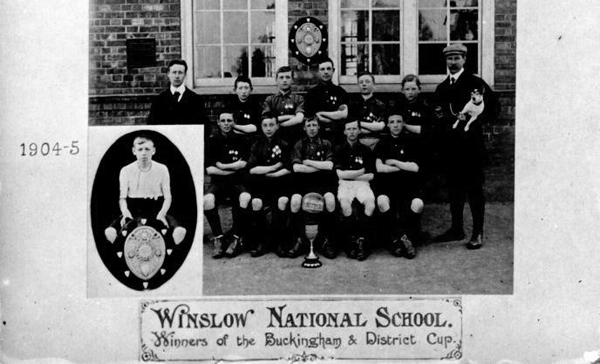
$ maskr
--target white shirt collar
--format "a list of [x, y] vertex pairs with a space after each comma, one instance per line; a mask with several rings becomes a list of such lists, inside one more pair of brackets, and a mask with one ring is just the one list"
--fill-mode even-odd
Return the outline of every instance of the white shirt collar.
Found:
[[454, 74], [451, 74], [448, 76], [456, 82], [460, 76], [461, 76], [464, 71], [464, 68], [461, 68], [460, 71], [459, 71]]
[[185, 85], [183, 84], [176, 88], [171, 85], [170, 88], [171, 93], [173, 96], [175, 92], [179, 92], [180, 94], [178, 101], [180, 101], [182, 96], [186, 89]]

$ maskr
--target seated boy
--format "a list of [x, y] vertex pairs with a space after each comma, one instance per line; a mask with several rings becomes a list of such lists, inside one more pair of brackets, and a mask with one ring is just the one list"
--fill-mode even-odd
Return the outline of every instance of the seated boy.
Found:
[[[374, 160], [370, 148], [358, 142], [360, 131], [359, 121], [347, 121], [343, 130], [347, 140], [335, 150], [334, 161], [336, 173], [339, 179], [338, 193], [337, 195], [342, 212], [342, 230], [349, 233], [348, 256], [353, 259], [364, 260], [369, 256], [369, 243], [372, 233], [372, 217], [375, 207], [375, 197], [370, 185], [369, 181], [373, 180]], [[363, 211], [353, 213], [353, 203], [355, 199], [362, 205]]]
[[393, 111], [388, 115], [387, 124], [390, 134], [382, 139], [376, 149], [377, 186], [376, 190], [378, 195], [377, 200], [378, 209], [382, 214], [380, 220], [383, 230], [387, 227], [398, 227], [397, 231], [392, 231], [392, 238], [389, 251], [396, 256], [403, 256], [411, 260], [417, 255], [413, 244], [420, 230], [420, 219], [424, 204], [423, 203], [419, 170], [420, 156], [417, 141], [403, 132], [404, 126], [403, 117], [399, 111]]
[[161, 222], [166, 228], [173, 227], [172, 236], [175, 244], [179, 244], [184, 239], [186, 232], [185, 228], [178, 226], [176, 220], [167, 214], [172, 202], [169, 171], [165, 165], [151, 160], [156, 151], [154, 143], [150, 137], [145, 135], [139, 135], [134, 139], [132, 151], [137, 160], [121, 169], [119, 177], [120, 190], [119, 205], [121, 217], [113, 222], [105, 231], [105, 235], [108, 241], [112, 243], [116, 240], [117, 233], [126, 223], [135, 218], [155, 219]]
[[292, 157], [294, 185], [294, 193], [291, 199], [291, 207], [294, 235], [294, 245], [287, 255], [293, 258], [308, 251], [309, 243], [304, 235], [304, 222], [300, 210], [303, 196], [311, 191], [323, 195], [325, 202], [325, 210], [317, 241], [322, 248], [323, 255], [332, 260], [335, 256], [332, 232], [335, 221], [333, 213], [335, 209], [335, 200], [334, 193], [337, 179], [333, 171], [333, 155], [332, 146], [330, 142], [319, 137], [320, 125], [316, 117], [304, 120], [304, 130], [307, 136], [296, 143], [292, 152]]
[[[244, 182], [244, 169], [247, 164], [249, 149], [243, 137], [235, 134], [233, 114], [228, 112], [224, 112], [219, 116], [218, 125], [219, 129], [218, 133], [210, 137], [206, 146], [206, 171], [210, 178], [210, 184], [205, 192], [204, 201], [204, 212], [213, 233], [215, 246], [215, 252], [212, 258], [232, 257], [237, 256], [242, 250], [242, 237], [246, 232], [242, 226], [247, 219], [246, 212], [251, 199]], [[226, 237], [223, 233], [216, 200], [224, 198], [230, 198], [232, 206], [232, 226]]]
[[[252, 146], [248, 165], [251, 178], [252, 212], [253, 232], [252, 238], [254, 246], [250, 253], [252, 257], [258, 257], [263, 255], [267, 252], [267, 248], [275, 248], [277, 254], [283, 257], [287, 254], [284, 241], [287, 240], [282, 236], [288, 229], [288, 215], [286, 211], [289, 200], [289, 195], [288, 191], [291, 183], [290, 152], [289, 144], [280, 138], [278, 134], [279, 125], [273, 115], [267, 114], [261, 123], [262, 135]], [[271, 212], [271, 223], [267, 225], [267, 209]], [[258, 238], [257, 233], [267, 234]]]

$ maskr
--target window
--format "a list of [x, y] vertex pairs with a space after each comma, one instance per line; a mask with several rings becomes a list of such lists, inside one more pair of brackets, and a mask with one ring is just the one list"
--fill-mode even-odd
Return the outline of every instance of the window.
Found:
[[[256, 85], [272, 83], [275, 71], [284, 58], [287, 64], [287, 10], [286, 2], [270, 0], [192, 0], [182, 2], [182, 38], [191, 37], [182, 40], [185, 45], [184, 58], [192, 60], [190, 67], [194, 86], [223, 86], [231, 88], [236, 77], [241, 75], [250, 76]], [[286, 57], [277, 57], [285, 52]], [[278, 51], [277, 47], [286, 49]], [[284, 28], [283, 33], [278, 28]], [[283, 17], [277, 14], [284, 13]]]
[[446, 74], [445, 64], [439, 61], [440, 55], [445, 47], [453, 43], [462, 43], [468, 48], [468, 55], [465, 69], [473, 73], [479, 73], [479, 55], [480, 13], [477, 0], [419, 0], [419, 44], [418, 51], [419, 59], [418, 66], [419, 74], [426, 75]]
[[488, 83], [493, 83], [494, 23], [494, 0], [339, 0], [329, 2], [329, 29], [331, 42], [329, 49], [330, 56], [337, 61], [339, 73], [339, 83], [352, 87], [356, 82], [356, 74], [367, 69], [374, 74], [380, 91], [397, 90], [397, 85], [404, 75], [411, 73], [418, 74], [427, 89], [442, 81], [447, 72], [442, 53], [443, 48], [452, 43], [464, 43], [468, 50], [466, 69], [484, 77]]
[[361, 72], [368, 70], [377, 75], [400, 75], [401, 30], [400, 25], [400, 0], [381, 0], [377, 1], [361, 0], [342, 0], [341, 5], [341, 14], [340, 18], [341, 32], [340, 42], [341, 50], [340, 73], [344, 76], [356, 75]]
[[[460, 42], [467, 46], [468, 52], [466, 68], [484, 78], [489, 84], [493, 84], [494, 64], [494, 0], [321, 0], [327, 7], [328, 54], [336, 63], [335, 82], [342, 84], [351, 92], [356, 91], [356, 74], [367, 69], [375, 75], [378, 91], [396, 91], [403, 76], [410, 73], [418, 74], [427, 91], [444, 79], [447, 71], [441, 50], [449, 44]], [[258, 93], [273, 93], [275, 83], [274, 73], [279, 66], [288, 65], [288, 16], [298, 17], [299, 10], [295, 8], [288, 14], [288, 0], [183, 0], [182, 5], [182, 54], [190, 65], [188, 80], [199, 93], [231, 93], [233, 79], [241, 74], [250, 76]]]

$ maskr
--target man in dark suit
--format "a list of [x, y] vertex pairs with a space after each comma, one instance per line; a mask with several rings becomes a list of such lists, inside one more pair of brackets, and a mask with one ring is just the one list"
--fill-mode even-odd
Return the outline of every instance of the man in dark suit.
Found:
[[188, 124], [201, 124], [208, 125], [208, 119], [204, 107], [202, 98], [183, 84], [187, 73], [187, 63], [182, 60], [172, 60], [168, 66], [168, 76], [171, 87], [159, 94], [153, 102], [151, 108], [147, 121], [147, 125], [165, 125]]
[[[463, 228], [463, 212], [465, 201], [468, 199], [473, 219], [473, 227], [471, 239], [466, 245], [468, 249], [479, 249], [483, 244], [483, 233], [485, 202], [483, 190], [484, 176], [485, 146], [482, 125], [493, 121], [497, 114], [497, 102], [491, 89], [482, 79], [467, 72], [464, 68], [467, 55], [467, 48], [461, 44], [452, 44], [443, 50], [450, 75], [437, 87], [434, 95], [435, 115], [440, 134], [443, 150], [441, 154], [447, 158], [444, 164], [447, 168], [447, 182], [449, 195], [452, 224], [449, 230], [434, 238], [435, 242], [455, 241], [464, 239], [465, 234]], [[466, 132], [465, 125], [470, 119], [469, 115], [463, 116], [459, 114], [470, 101], [475, 90], [483, 93], [484, 109]], [[457, 120], [461, 120], [457, 127], [453, 127]]]

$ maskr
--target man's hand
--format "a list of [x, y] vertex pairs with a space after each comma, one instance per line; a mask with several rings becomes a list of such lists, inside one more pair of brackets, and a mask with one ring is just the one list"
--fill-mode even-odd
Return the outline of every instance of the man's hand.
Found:
[[157, 216], [156, 215], [156, 219], [160, 221], [167, 227], [168, 227], [168, 225], [165, 214], [159, 212]]
[[126, 223], [127, 221], [127, 219], [133, 220], [133, 218], [131, 212], [128, 210], [127, 210], [123, 212], [123, 215], [120, 223], [122, 228]]

